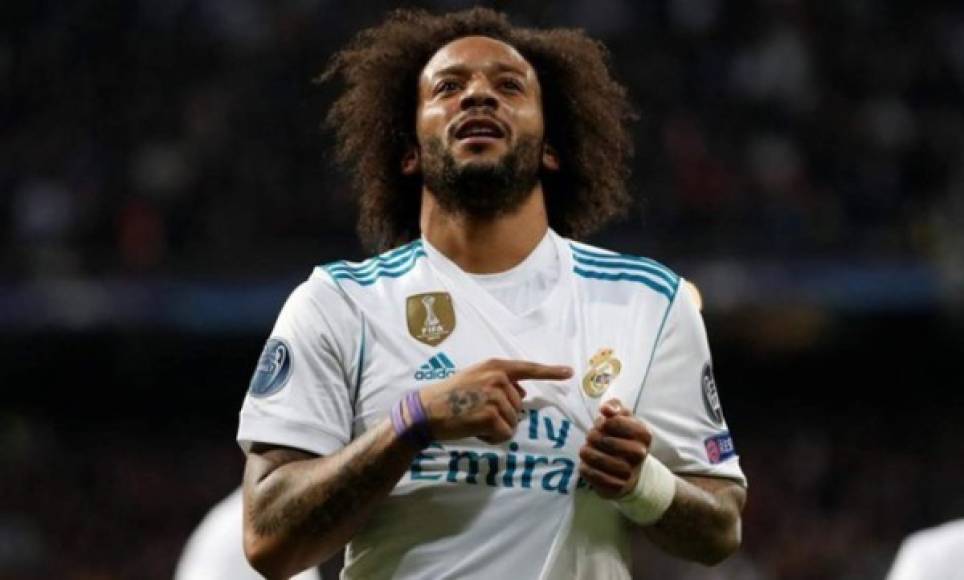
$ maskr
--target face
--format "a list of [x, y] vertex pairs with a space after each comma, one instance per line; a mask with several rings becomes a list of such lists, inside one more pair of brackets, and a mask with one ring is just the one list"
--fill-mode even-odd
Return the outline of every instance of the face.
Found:
[[523, 201], [537, 182], [540, 168], [556, 169], [557, 162], [551, 150], [543, 144], [544, 130], [540, 84], [532, 66], [510, 45], [488, 37], [470, 36], [453, 41], [436, 52], [423, 69], [419, 80], [416, 125], [418, 148], [405, 161], [403, 168], [407, 174], [422, 173], [424, 183], [446, 209], [479, 214], [493, 214], [509, 210]]

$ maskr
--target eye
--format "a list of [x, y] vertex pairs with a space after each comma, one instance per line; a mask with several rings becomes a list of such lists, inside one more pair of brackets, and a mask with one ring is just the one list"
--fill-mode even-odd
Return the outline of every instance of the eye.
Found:
[[436, 87], [436, 94], [447, 93], [457, 90], [461, 87], [458, 82], [454, 80], [444, 80], [439, 83]]
[[514, 92], [522, 92], [522, 85], [517, 81], [513, 79], [505, 79], [499, 84], [503, 89]]

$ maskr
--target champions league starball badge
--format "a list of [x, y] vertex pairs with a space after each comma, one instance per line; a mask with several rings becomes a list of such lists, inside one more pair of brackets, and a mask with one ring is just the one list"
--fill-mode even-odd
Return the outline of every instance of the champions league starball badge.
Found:
[[590, 368], [582, 379], [582, 386], [585, 393], [589, 396], [595, 398], [599, 397], [604, 393], [619, 374], [621, 370], [621, 362], [614, 356], [612, 348], [602, 348], [589, 361]]
[[436, 346], [447, 338], [455, 328], [456, 321], [453, 303], [450, 295], [446, 292], [434, 292], [408, 296], [406, 304], [407, 325], [410, 335], [417, 340], [431, 346]]
[[267, 342], [260, 356], [257, 367], [249, 385], [249, 391], [252, 396], [265, 397], [280, 391], [285, 385], [291, 373], [291, 349], [284, 340], [277, 338], [271, 338]]

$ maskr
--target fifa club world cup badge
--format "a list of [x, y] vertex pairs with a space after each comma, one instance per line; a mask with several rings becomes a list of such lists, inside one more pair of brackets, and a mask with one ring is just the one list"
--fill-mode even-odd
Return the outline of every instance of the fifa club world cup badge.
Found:
[[443, 341], [451, 334], [455, 327], [456, 321], [453, 303], [450, 294], [443, 292], [434, 292], [409, 296], [406, 303], [407, 323], [410, 335], [417, 340], [431, 346], [437, 345]]
[[604, 393], [619, 374], [621, 370], [621, 362], [615, 357], [611, 348], [602, 348], [589, 361], [589, 369], [583, 378], [582, 385], [585, 393], [589, 396], [595, 398], [599, 397]]

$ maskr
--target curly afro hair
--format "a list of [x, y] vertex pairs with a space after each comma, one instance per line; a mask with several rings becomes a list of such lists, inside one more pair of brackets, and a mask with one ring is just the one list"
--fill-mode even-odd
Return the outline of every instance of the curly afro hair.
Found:
[[631, 202], [626, 185], [633, 148], [627, 123], [636, 118], [624, 87], [614, 80], [610, 72], [608, 51], [603, 44], [574, 29], [531, 29], [512, 26], [505, 15], [482, 7], [439, 16], [420, 10], [394, 10], [382, 24], [359, 32], [348, 46], [334, 55], [319, 81], [342, 80], [344, 89], [327, 114], [326, 123], [336, 133], [336, 160], [350, 172], [360, 200], [359, 236], [366, 245], [378, 251], [418, 238], [422, 178], [401, 174], [401, 159], [416, 142], [415, 125], [418, 80], [423, 67], [441, 47], [464, 36], [487, 36], [511, 45], [533, 66], [542, 87], [545, 140], [555, 148], [561, 161], [561, 171], [541, 175], [551, 227], [565, 237], [583, 238], [626, 210]]

